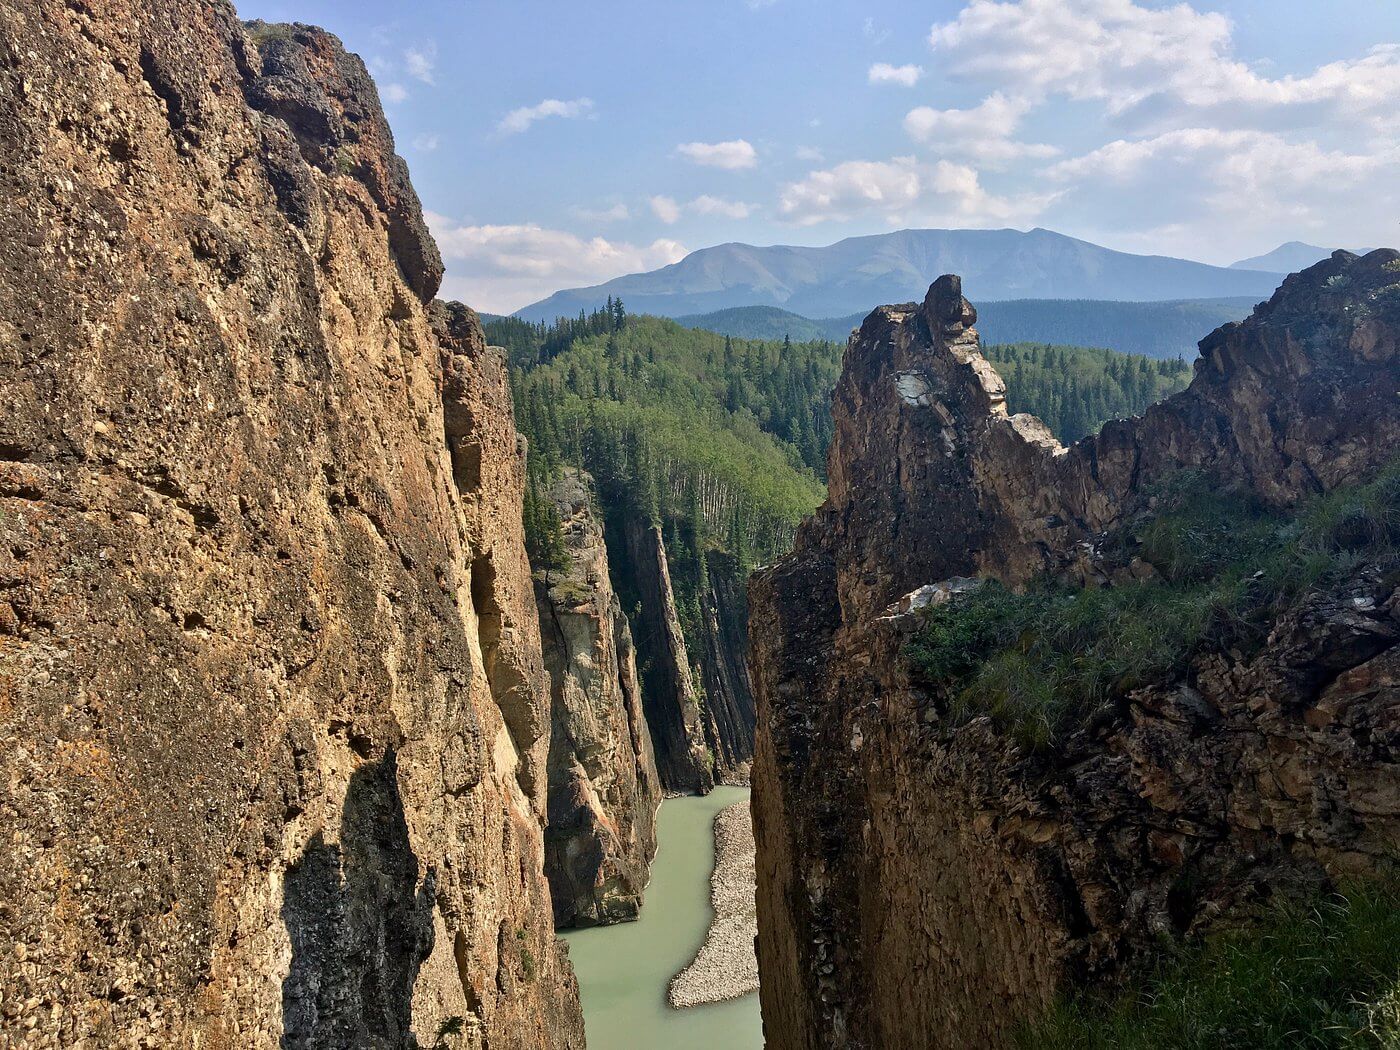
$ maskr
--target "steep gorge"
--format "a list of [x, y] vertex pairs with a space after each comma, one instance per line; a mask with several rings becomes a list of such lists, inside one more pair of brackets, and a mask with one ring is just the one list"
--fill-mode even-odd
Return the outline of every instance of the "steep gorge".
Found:
[[629, 624], [613, 591], [602, 531], [592, 512], [588, 477], [566, 468], [548, 493], [561, 517], [569, 564], [565, 570], [540, 573], [536, 581], [545, 659], [553, 684], [553, 726], [549, 762], [549, 823], [546, 832], [546, 871], [551, 883], [557, 928], [625, 921], [637, 917], [656, 847], [654, 819], [661, 791]]
[[677, 607], [666, 546], [660, 527], [631, 518], [622, 524], [628, 591], [635, 596], [638, 651], [642, 664], [643, 693], [652, 730], [658, 770], [663, 784], [669, 791], [707, 793], [715, 784], [715, 774], [705, 736], [705, 727], [688, 648]]
[[555, 939], [543, 863], [551, 702], [520, 519], [524, 467], [504, 366], [469, 309], [432, 302], [443, 269], [365, 68], [329, 35], [305, 26], [240, 25], [229, 3], [179, 0], [111, 6], [44, 0], [0, 1], [0, 760], [7, 845], [0, 862], [0, 1031], [35, 1046], [429, 1046], [445, 1024], [472, 1048], [583, 1046], [575, 981]]
[[699, 598], [701, 644], [699, 667], [704, 693], [704, 718], [707, 743], [714, 760], [717, 781], [728, 784], [748, 783], [754, 743], [755, 707], [747, 663], [748, 610], [743, 575], [733, 556], [716, 550], [706, 557], [706, 587]]
[[1058, 995], [1113, 980], [1159, 938], [1202, 929], [1252, 892], [1381, 870], [1400, 843], [1400, 724], [1396, 724], [1400, 594], [1391, 575], [1362, 565], [1278, 621], [1260, 652], [1202, 651], [1187, 674], [1132, 693], [1040, 754], [985, 716], [957, 720], [911, 672], [905, 651], [921, 623], [909, 610], [978, 576], [1016, 587], [1045, 576], [1076, 585], [1107, 585], [1130, 566], [1114, 566], [1101, 541], [1149, 503], [1156, 485], [1189, 468], [1280, 508], [1371, 476], [1393, 457], [1400, 434], [1400, 252], [1378, 251], [1361, 258], [1343, 252], [1289, 280], [1247, 320], [1206, 337], [1190, 389], [1065, 450], [1034, 417], [1007, 415], [1004, 384], [979, 352], [974, 313], [953, 276], [936, 281], [923, 303], [876, 309], [852, 338], [835, 399], [829, 499], [800, 533], [794, 554], [756, 576], [751, 588], [752, 664], [759, 711], [753, 802], [758, 851], [761, 992], [768, 1045], [773, 1048], [1003, 1046]]

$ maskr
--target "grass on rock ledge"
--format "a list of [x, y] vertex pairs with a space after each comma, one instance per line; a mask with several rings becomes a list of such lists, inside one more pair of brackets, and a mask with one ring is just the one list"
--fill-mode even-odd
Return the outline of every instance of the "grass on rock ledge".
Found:
[[1115, 999], [1092, 998], [1059, 1004], [1044, 1021], [1023, 1033], [1019, 1043], [1028, 1050], [1263, 1050], [1277, 1048], [1400, 1048], [1400, 883], [1359, 885], [1312, 903], [1273, 903], [1251, 925], [1223, 930], [1196, 943], [1168, 948], [1164, 959], [1139, 985]]
[[1050, 582], [1036, 583], [1019, 595], [993, 582], [930, 610], [908, 654], [914, 674], [942, 698], [954, 725], [984, 713], [1026, 746], [1040, 750], [1092, 717], [1114, 698], [1185, 671], [1193, 656], [1207, 647], [1249, 649], [1261, 643], [1274, 620], [1313, 589], [1368, 561], [1400, 559], [1400, 468], [1397, 461], [1368, 484], [1344, 488], [1310, 501], [1291, 516], [1269, 511], [1250, 498], [1218, 493], [1205, 475], [1183, 472], [1158, 492], [1152, 513], [1112, 541], [1108, 556], [1125, 564], [1135, 555], [1154, 567], [1158, 575], [1145, 581], [1100, 588], [1073, 588]]

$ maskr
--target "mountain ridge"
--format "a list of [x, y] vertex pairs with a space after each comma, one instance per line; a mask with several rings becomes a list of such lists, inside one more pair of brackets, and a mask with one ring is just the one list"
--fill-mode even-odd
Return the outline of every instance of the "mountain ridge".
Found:
[[[1334, 250], [1295, 240], [1286, 242], [1269, 252], [1230, 263], [1228, 268], [1238, 270], [1273, 271], [1291, 273], [1303, 270], [1329, 257]], [[1373, 249], [1349, 249], [1355, 254], [1364, 256]]]
[[[1194, 356], [1198, 340], [1223, 323], [1244, 318], [1255, 303], [1249, 296], [1152, 302], [1118, 302], [1098, 300], [1008, 300], [983, 304], [977, 325], [988, 345], [1027, 342], [1100, 347], [1157, 357]], [[684, 327], [708, 330], [738, 338], [780, 339], [786, 336], [794, 340], [829, 339], [843, 342], [865, 317], [866, 313], [830, 318], [808, 318], [777, 307], [751, 306], [674, 318]]]
[[919, 300], [932, 276], [942, 272], [962, 272], [983, 291], [982, 302], [1022, 299], [1087, 299], [1113, 301], [1158, 301], [1245, 296], [1257, 299], [1269, 296], [1283, 274], [1221, 267], [1180, 259], [1120, 252], [1042, 228], [1030, 230], [908, 230], [848, 238], [820, 247], [781, 245], [764, 247], [732, 242], [698, 250], [679, 261], [654, 271], [626, 275], [594, 286], [561, 290], [514, 313], [527, 320], [550, 320], [600, 306], [609, 296], [622, 299], [633, 312], [675, 317], [743, 306], [776, 306], [807, 317], [829, 317], [868, 311], [874, 303]]

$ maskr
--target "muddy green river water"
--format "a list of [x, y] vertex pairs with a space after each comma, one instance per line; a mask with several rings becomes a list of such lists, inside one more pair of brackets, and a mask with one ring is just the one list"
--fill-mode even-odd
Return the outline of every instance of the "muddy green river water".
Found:
[[748, 796], [747, 788], [718, 788], [704, 798], [681, 798], [664, 801], [658, 815], [658, 853], [638, 922], [569, 932], [565, 935], [580, 986], [589, 1050], [761, 1050], [763, 1043], [757, 993], [724, 1003], [674, 1010], [667, 1004], [666, 993], [670, 979], [690, 962], [703, 939], [712, 915], [708, 886], [714, 858], [713, 821], [718, 811]]

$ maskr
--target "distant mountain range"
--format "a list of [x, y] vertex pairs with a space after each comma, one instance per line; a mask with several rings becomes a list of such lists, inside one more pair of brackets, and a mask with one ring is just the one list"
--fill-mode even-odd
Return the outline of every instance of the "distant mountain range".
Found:
[[[1265, 254], [1241, 260], [1231, 264], [1230, 269], [1264, 271], [1275, 271], [1286, 274], [1300, 271], [1330, 256], [1333, 250], [1297, 241], [1288, 242]], [[1357, 255], [1367, 254], [1370, 249], [1353, 249]]]
[[930, 282], [943, 273], [961, 274], [967, 296], [979, 306], [1000, 300], [1077, 299], [1138, 302], [1245, 297], [1258, 300], [1271, 294], [1287, 271], [1217, 267], [1181, 259], [1123, 253], [1040, 228], [1026, 232], [1005, 230], [913, 230], [847, 239], [825, 247], [755, 246], [733, 243], [695, 251], [678, 262], [655, 271], [621, 277], [593, 287], [561, 291], [516, 313], [529, 320], [550, 320], [599, 307], [609, 296], [620, 297], [630, 312], [675, 317], [749, 306], [775, 306], [805, 317], [830, 317], [867, 312], [877, 305], [922, 299]]
[[[1109, 348], [1159, 357], [1195, 356], [1198, 341], [1223, 323], [1247, 317], [1255, 301], [1251, 296], [1167, 302], [1129, 302], [1082, 300], [1013, 300], [978, 304], [978, 329], [984, 344], [1034, 342]], [[811, 340], [824, 338], [843, 342], [867, 313], [815, 320], [773, 307], [753, 306], [675, 318], [683, 326], [717, 332], [738, 338]]]

